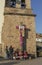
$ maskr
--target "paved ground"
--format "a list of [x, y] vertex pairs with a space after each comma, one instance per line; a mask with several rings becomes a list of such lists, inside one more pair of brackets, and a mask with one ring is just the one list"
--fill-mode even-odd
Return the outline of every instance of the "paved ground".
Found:
[[4, 60], [0, 61], [0, 65], [42, 65], [42, 58], [35, 58], [37, 59], [33, 59], [29, 60], [30, 59], [26, 60]]

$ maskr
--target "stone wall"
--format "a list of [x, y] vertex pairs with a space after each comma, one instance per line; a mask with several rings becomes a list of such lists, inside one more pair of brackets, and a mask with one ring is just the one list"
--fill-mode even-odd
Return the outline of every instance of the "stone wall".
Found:
[[18, 32], [20, 32], [17, 28], [16, 30], [16, 26], [20, 26], [21, 23], [26, 26], [26, 30], [25, 31], [23, 30], [22, 34], [23, 32], [23, 36], [25, 36], [24, 41], [26, 49], [28, 53], [35, 54], [36, 56], [36, 39], [35, 26], [35, 17], [36, 15], [32, 13], [31, 4], [30, 0], [26, 0], [25, 3], [26, 1], [26, 8], [24, 9], [20, 8], [17, 4], [17, 7], [16, 8], [10, 7], [5, 7], [4, 14], [4, 21], [2, 29], [2, 35], [1, 40], [2, 38], [2, 43], [4, 43], [3, 46], [4, 46], [3, 49], [4, 47], [3, 52], [7, 44], [9, 47], [11, 45], [15, 48], [13, 49], [17, 49], [17, 48], [21, 49], [20, 42], [20, 33]]
[[9, 45], [14, 45], [12, 46], [16, 49], [17, 48], [21, 49], [20, 42], [20, 35], [19, 30], [16, 29], [16, 26], [19, 26], [22, 21], [23, 25], [25, 25], [27, 29], [26, 37], [27, 35], [26, 40], [26, 48], [28, 52], [28, 53], [32, 53], [36, 54], [36, 43], [35, 38], [36, 40], [35, 29], [35, 16], [33, 15], [28, 15], [24, 14], [26, 15], [22, 14], [22, 16], [20, 12], [20, 14], [10, 14], [12, 13], [8, 14], [10, 13], [5, 13], [4, 17], [4, 21], [2, 31], [2, 42], [4, 43], [4, 47], [5, 49], [6, 45], [11, 46]]

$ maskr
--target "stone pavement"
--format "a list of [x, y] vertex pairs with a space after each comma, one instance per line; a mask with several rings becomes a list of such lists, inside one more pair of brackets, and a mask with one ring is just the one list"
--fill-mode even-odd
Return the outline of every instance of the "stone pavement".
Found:
[[40, 58], [39, 58], [28, 60], [30, 59], [26, 60], [6, 60], [0, 61], [0, 65], [42, 65], [42, 57]]
[[0, 65], [12, 65], [17, 64], [21, 61], [17, 60], [19, 61], [15, 60], [2, 60], [4, 61], [0, 61]]

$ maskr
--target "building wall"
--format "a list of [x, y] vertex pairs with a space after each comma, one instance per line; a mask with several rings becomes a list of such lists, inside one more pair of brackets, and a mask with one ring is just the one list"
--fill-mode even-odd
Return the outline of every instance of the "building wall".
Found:
[[[25, 42], [27, 52], [33, 54], [35, 54], [36, 57], [36, 40], [35, 42], [36, 38], [35, 27], [35, 15], [33, 14], [31, 9], [29, 8], [31, 8], [30, 5], [30, 0], [28, 0], [29, 1], [29, 5], [27, 6], [29, 6], [27, 10], [27, 7], [26, 9], [16, 8], [5, 7], [4, 14], [4, 21], [2, 29], [2, 35], [1, 40], [2, 38], [2, 43], [4, 43], [2, 47], [3, 47], [2, 51], [4, 51], [7, 44], [9, 47], [11, 45], [15, 48], [13, 49], [17, 49], [17, 48], [21, 49], [20, 43], [20, 39], [19, 41], [20, 38], [20, 35], [19, 30], [16, 29], [16, 26], [18, 26], [22, 23], [20, 22], [24, 23], [22, 24], [26, 26], [26, 34], [25, 32], [26, 35], [25, 40], [26, 44]], [[23, 29], [23, 33], [24, 35], [24, 31]], [[27, 5], [27, 1], [26, 2]]]
[[11, 46], [9, 45], [13, 45], [14, 48], [17, 49], [15, 48], [20, 48], [21, 50], [20, 41], [19, 42], [20, 35], [19, 30], [16, 29], [16, 26], [19, 26], [22, 21], [23, 25], [26, 25], [27, 30], [28, 28], [27, 32], [26, 37], [27, 35], [26, 40], [26, 48], [29, 54], [30, 53], [36, 53], [36, 49], [35, 36], [36, 38], [35, 33], [35, 24], [34, 19], [35, 21], [34, 16], [30, 16], [22, 15], [24, 16], [20, 15], [16, 15], [18, 14], [14, 15], [14, 13], [12, 16], [10, 13], [10, 16], [8, 12], [8, 15], [5, 15], [4, 20], [3, 28], [2, 29], [2, 42], [3, 42], [5, 47], [4, 47], [5, 49], [6, 45]]
[[4, 14], [3, 16], [4, 10], [5, 0], [0, 0], [0, 44], [2, 44], [1, 41], [1, 36], [2, 28], [4, 20]]
[[38, 33], [40, 34], [36, 34], [36, 45], [42, 47], [42, 34]]
[[1, 39], [2, 28], [4, 20], [4, 15], [3, 14], [4, 12], [5, 0], [0, 0], [0, 57], [2, 54], [2, 44], [3, 46]]

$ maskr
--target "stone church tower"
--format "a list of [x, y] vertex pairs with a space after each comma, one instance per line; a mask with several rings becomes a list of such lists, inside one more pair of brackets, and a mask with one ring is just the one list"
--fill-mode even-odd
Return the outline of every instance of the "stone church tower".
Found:
[[[35, 26], [35, 16], [37, 15], [33, 14], [31, 7], [31, 1], [29, 0], [5, 0], [5, 4], [4, 15], [4, 21], [2, 29], [2, 38], [3, 48], [3, 52], [6, 46], [8, 46], [12, 45], [16, 51], [17, 47], [18, 49], [22, 50], [26, 51], [25, 50], [29, 53], [34, 54], [36, 57], [36, 39]], [[22, 47], [20, 44], [22, 41]], [[22, 39], [19, 38], [22, 37]], [[21, 31], [22, 29], [22, 33]], [[21, 37], [21, 35], [22, 35], [22, 36]]]

